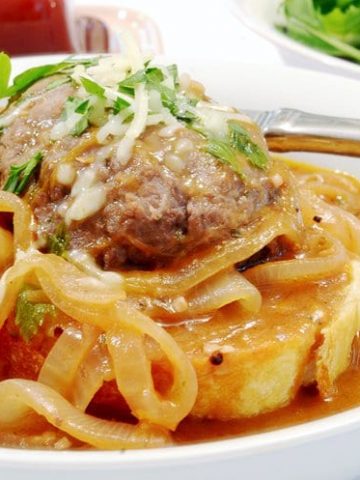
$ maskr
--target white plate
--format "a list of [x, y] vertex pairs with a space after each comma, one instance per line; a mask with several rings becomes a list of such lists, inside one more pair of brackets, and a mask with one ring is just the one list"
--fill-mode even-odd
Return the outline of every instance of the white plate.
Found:
[[[6, 480], [62, 480], [66, 479], [87, 480], [116, 480], [181, 480], [185, 478], [203, 480], [233, 479], [256, 480], [355, 480], [360, 473], [360, 458], [357, 447], [360, 443], [360, 407], [334, 416], [293, 427], [262, 434], [194, 445], [144, 451], [108, 452], [95, 451], [65, 452], [0, 449], [0, 478]], [[179, 61], [180, 66], [207, 85], [209, 94], [220, 101], [240, 107], [269, 109], [287, 106], [322, 113], [360, 118], [360, 85], [352, 80], [285, 67], [278, 67], [232, 64], [203, 65], [199, 62]], [[360, 176], [360, 160], [323, 156], [322, 164], [348, 170]], [[57, 61], [58, 58], [39, 57], [19, 59], [14, 62], [16, 72], [33, 65]]]
[[354, 78], [360, 79], [360, 65], [339, 58], [333, 57], [322, 52], [302, 44], [288, 37], [277, 30], [274, 26], [278, 17], [278, 11], [282, 1], [280, 0], [230, 0], [231, 7], [236, 16], [247, 26], [254, 31], [277, 45], [286, 62], [292, 65], [300, 65], [304, 67], [345, 75]]

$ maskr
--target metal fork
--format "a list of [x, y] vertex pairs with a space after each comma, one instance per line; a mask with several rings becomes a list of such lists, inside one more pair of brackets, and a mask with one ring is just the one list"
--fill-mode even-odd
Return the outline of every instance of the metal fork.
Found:
[[306, 151], [337, 154], [355, 156], [360, 156], [360, 119], [352, 119], [313, 114], [294, 109], [286, 108], [272, 111], [261, 111], [245, 110], [243, 112], [253, 119], [259, 125], [265, 136], [270, 150], [283, 152], [290, 151]]

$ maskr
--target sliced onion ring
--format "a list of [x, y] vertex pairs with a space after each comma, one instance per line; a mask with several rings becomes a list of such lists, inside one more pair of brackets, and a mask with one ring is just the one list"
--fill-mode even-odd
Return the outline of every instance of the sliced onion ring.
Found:
[[[180, 421], [189, 414], [195, 402], [197, 395], [197, 379], [195, 371], [186, 355], [169, 334], [152, 320], [124, 302], [119, 302], [116, 314], [117, 320], [107, 334], [107, 344], [113, 361], [116, 380], [119, 389], [136, 417], [174, 430]], [[145, 335], [149, 336], [158, 344], [170, 363], [172, 369], [173, 383], [168, 393], [163, 397], [156, 392], [153, 382], [151, 370], [151, 361], [147, 358], [144, 343]]]
[[69, 399], [74, 380], [80, 365], [95, 343], [99, 334], [99, 330], [87, 325], [83, 325], [83, 327], [76, 328], [72, 326], [67, 327], [56, 341], [46, 358], [39, 373], [38, 381], [49, 386], [65, 397]]
[[157, 447], [171, 444], [170, 437], [164, 429], [147, 424], [141, 423], [134, 425], [99, 419], [81, 412], [54, 390], [38, 382], [27, 380], [11, 379], [0, 382], [0, 396], [1, 400], [0, 419], [0, 425], [9, 427], [13, 424], [18, 424], [25, 415], [31, 410], [45, 417], [49, 423], [73, 437], [100, 449], [124, 449]]
[[319, 255], [314, 257], [307, 257], [290, 260], [272, 262], [255, 267], [245, 272], [247, 278], [256, 285], [263, 285], [277, 283], [282, 283], [290, 281], [316, 280], [321, 278], [325, 278], [338, 271], [348, 262], [349, 258], [347, 252], [339, 240], [320, 230], [310, 235], [313, 241], [325, 240], [327, 244], [327, 248], [323, 250], [323, 255]]
[[17, 196], [8, 192], [0, 191], [0, 212], [10, 212], [14, 214], [13, 225], [14, 223], [14, 238], [15, 250], [21, 249], [22, 250], [26, 250], [30, 247], [32, 234], [30, 226], [31, 226], [31, 212], [29, 206]]

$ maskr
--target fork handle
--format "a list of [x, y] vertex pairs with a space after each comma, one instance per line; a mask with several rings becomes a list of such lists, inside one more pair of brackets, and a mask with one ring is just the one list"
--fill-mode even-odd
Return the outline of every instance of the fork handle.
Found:
[[265, 137], [270, 151], [279, 152], [297, 151], [335, 154], [360, 157], [360, 141], [354, 140], [347, 140], [338, 138], [300, 135], [271, 135], [267, 134]]
[[293, 109], [281, 109], [272, 119], [264, 132], [270, 148], [276, 151], [308, 151], [339, 154], [355, 156], [360, 156], [360, 120], [356, 119], [342, 118], [313, 114]]

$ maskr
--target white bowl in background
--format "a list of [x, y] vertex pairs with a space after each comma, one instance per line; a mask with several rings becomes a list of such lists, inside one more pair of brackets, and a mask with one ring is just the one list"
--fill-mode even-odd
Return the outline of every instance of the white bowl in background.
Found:
[[283, 57], [286, 63], [293, 66], [318, 70], [347, 76], [351, 78], [360, 79], [360, 65], [352, 62], [323, 53], [294, 40], [276, 29], [275, 25], [279, 17], [279, 10], [282, 0], [229, 0], [231, 9], [238, 19], [249, 28], [263, 37], [277, 45], [280, 53]]
[[[109, 480], [184, 480], [184, 478], [200, 480], [240, 480], [355, 480], [360, 477], [360, 458], [357, 447], [360, 443], [360, 408], [355, 408], [342, 413], [300, 425], [271, 432], [224, 440], [162, 449], [134, 451], [37, 451], [0, 448], [0, 478], [6, 480], [74, 480], [98, 480], [102, 478]], [[360, 118], [360, 88], [356, 81], [324, 74], [279, 66], [263, 66], [228, 63], [204, 64], [200, 61], [178, 61], [181, 71], [187, 71], [205, 84], [210, 95], [223, 103], [250, 109], [273, 109], [286, 106], [321, 113]], [[326, 155], [318, 156], [309, 154], [305, 157], [313, 162], [348, 171], [360, 177], [360, 160]], [[31, 66], [59, 61], [59, 57], [29, 57], [13, 61], [15, 73]]]

